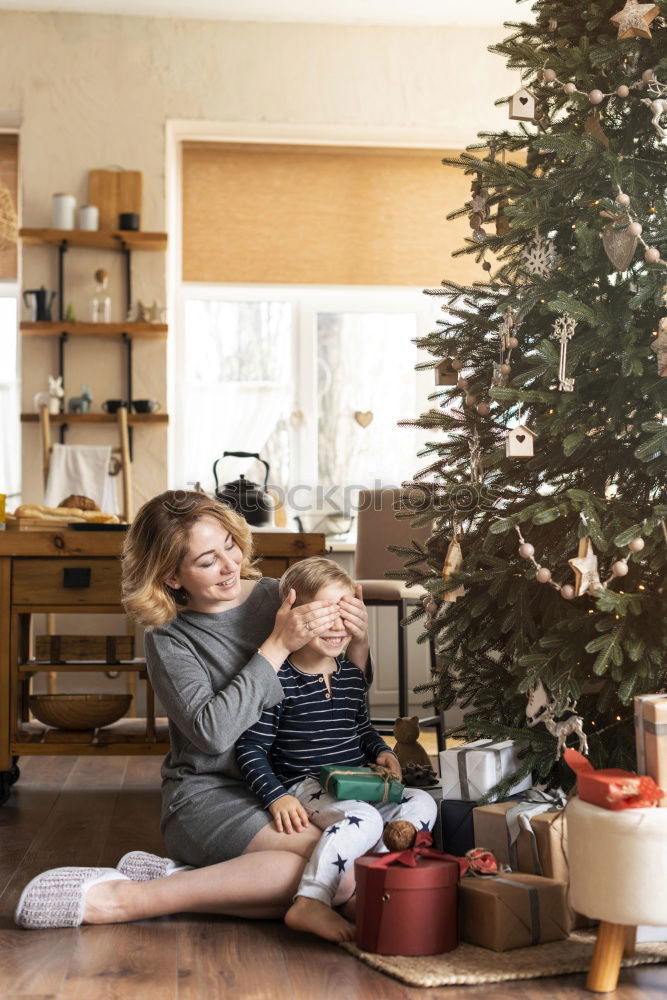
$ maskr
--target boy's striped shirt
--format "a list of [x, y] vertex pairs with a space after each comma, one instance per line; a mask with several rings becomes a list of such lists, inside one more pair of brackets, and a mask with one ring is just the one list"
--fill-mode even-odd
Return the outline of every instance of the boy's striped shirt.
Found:
[[287, 793], [289, 786], [308, 776], [317, 777], [320, 767], [327, 764], [358, 766], [373, 762], [389, 748], [370, 724], [366, 704], [367, 680], [356, 666], [342, 657], [337, 657], [337, 670], [330, 675], [331, 691], [330, 697], [323, 675], [303, 673], [287, 659], [277, 674], [285, 693], [285, 699], [273, 708], [265, 711], [255, 725], [247, 730], [236, 744], [237, 761], [244, 778], [266, 808], [274, 801]]

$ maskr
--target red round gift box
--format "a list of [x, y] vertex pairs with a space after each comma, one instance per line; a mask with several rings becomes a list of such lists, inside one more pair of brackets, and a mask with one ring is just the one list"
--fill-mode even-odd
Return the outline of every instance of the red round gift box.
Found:
[[388, 857], [380, 853], [366, 855], [355, 862], [357, 898], [356, 943], [361, 950], [388, 955], [422, 955], [437, 954], [455, 949], [458, 945], [458, 895], [459, 865], [454, 861], [424, 857], [417, 857], [415, 868], [395, 863], [385, 867], [377, 867], [378, 860]]

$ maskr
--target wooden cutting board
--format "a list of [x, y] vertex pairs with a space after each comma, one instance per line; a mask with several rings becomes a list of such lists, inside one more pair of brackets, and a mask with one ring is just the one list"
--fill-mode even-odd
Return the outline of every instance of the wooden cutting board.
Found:
[[125, 212], [137, 212], [141, 218], [143, 179], [141, 171], [95, 169], [89, 171], [88, 192], [88, 204], [97, 206], [99, 210], [99, 230], [118, 230], [118, 214]]

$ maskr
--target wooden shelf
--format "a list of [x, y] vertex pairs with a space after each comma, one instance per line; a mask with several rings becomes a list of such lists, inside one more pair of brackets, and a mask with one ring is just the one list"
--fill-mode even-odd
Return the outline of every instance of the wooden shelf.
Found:
[[[118, 422], [116, 414], [108, 414], [103, 413], [69, 414], [65, 413], [49, 415], [50, 424], [58, 425], [67, 424], [90, 424], [97, 423], [114, 424]], [[169, 419], [168, 414], [159, 412], [146, 414], [128, 413], [128, 425], [133, 426], [148, 424], [167, 424]], [[40, 418], [37, 413], [21, 413], [20, 418], [22, 423], [38, 423]]]
[[124, 661], [108, 663], [104, 661], [81, 661], [74, 663], [46, 663], [42, 661], [29, 661], [18, 665], [19, 674], [31, 674], [43, 672], [105, 672], [109, 671], [128, 672], [136, 672], [141, 673], [146, 671], [146, 663], [144, 659], [140, 661]]
[[71, 323], [55, 321], [51, 322], [20, 322], [21, 333], [26, 336], [59, 336], [64, 333], [70, 336], [105, 338], [116, 338], [124, 334], [133, 339], [167, 339], [168, 328], [167, 324], [130, 322], [120, 323], [99, 323], [77, 322]]
[[26, 245], [50, 245], [57, 246], [65, 242], [72, 247], [84, 247], [115, 250], [127, 249], [137, 250], [164, 251], [167, 247], [168, 237], [166, 233], [119, 230], [102, 230], [93, 232], [80, 230], [61, 230], [46, 228], [21, 228], [18, 234]]

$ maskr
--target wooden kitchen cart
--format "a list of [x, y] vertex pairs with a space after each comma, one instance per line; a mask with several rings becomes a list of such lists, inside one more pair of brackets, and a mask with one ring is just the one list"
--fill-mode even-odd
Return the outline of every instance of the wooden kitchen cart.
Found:
[[[0, 531], [0, 804], [7, 798], [11, 784], [18, 778], [17, 758], [22, 755], [164, 755], [169, 749], [166, 719], [155, 719], [153, 693], [147, 677], [145, 659], [115, 662], [47, 663], [30, 658], [30, 626], [32, 614], [124, 614], [120, 600], [121, 552], [125, 533], [49, 529], [37, 532]], [[127, 718], [103, 729], [70, 731], [46, 727], [29, 719], [28, 704], [32, 676], [37, 672], [104, 671], [135, 671], [147, 684], [147, 719]], [[305, 557], [325, 554], [325, 535], [262, 531], [254, 533], [255, 550], [264, 576], [279, 577], [289, 565]]]

